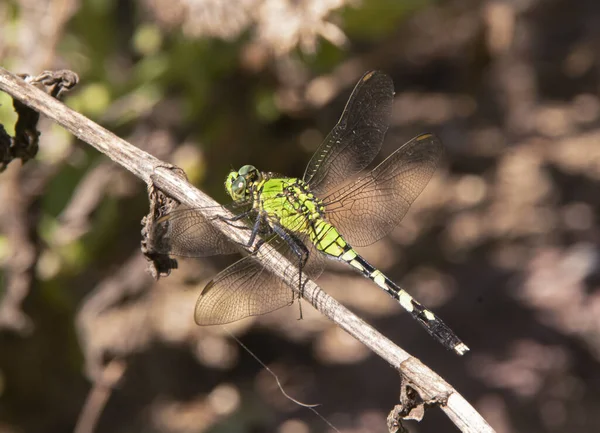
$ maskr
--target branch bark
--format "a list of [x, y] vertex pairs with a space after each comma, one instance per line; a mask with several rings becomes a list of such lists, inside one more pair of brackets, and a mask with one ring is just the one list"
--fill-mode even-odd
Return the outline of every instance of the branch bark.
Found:
[[[40, 90], [0, 67], [0, 89], [64, 127], [81, 140], [89, 144], [141, 179], [148, 185], [153, 185], [184, 205], [201, 210], [205, 208], [212, 212], [219, 207], [216, 202], [181, 178], [170, 169], [170, 165], [133, 146]], [[375, 330], [324, 292], [313, 281], [308, 281], [304, 290], [304, 298], [319, 311], [369, 348], [399, 371], [403, 378], [420, 396], [425, 403], [436, 402], [458, 428], [464, 432], [490, 433], [494, 431], [474, 408], [451, 386], [430, 369]], [[293, 288], [297, 287], [298, 275], [284, 274], [286, 259], [268, 250], [267, 244], [258, 251], [257, 258], [274, 273], [282, 278]], [[214, 224], [234, 242], [247, 243], [247, 231], [237, 230], [217, 219]], [[267, 261], [264, 253], [269, 253], [271, 257]], [[207, 213], [209, 218], [216, 215]]]

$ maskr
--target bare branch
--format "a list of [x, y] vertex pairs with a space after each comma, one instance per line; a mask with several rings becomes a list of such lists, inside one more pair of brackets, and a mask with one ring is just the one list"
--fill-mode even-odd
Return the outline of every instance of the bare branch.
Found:
[[88, 395], [82, 411], [76, 425], [74, 433], [90, 433], [94, 432], [101, 414], [109, 399], [114, 387], [122, 377], [125, 372], [127, 366], [124, 361], [113, 360], [103, 369], [101, 377], [94, 384]]
[[[217, 203], [177, 175], [168, 165], [130, 144], [10, 73], [0, 67], [0, 89], [50, 118], [130, 171], [149, 185], [154, 185], [186, 206], [199, 209], [208, 208], [204, 216], [214, 221], [215, 226], [236, 243], [246, 243], [248, 233], [235, 229], [218, 219], [213, 219]], [[383, 336], [324, 292], [313, 281], [308, 281], [304, 289], [304, 298], [319, 311], [396, 368], [419, 394], [422, 400], [427, 402], [440, 401], [439, 406], [462, 432], [493, 432], [493, 430], [468, 402], [446, 382], [423, 364]], [[284, 257], [271, 250], [268, 245], [263, 245], [257, 254], [257, 258], [275, 274], [281, 277], [293, 288], [297, 287], [298, 275], [283, 272], [290, 265]]]

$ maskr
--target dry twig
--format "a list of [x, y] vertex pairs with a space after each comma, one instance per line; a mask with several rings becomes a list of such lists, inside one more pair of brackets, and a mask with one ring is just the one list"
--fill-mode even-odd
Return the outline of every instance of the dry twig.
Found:
[[99, 379], [95, 382], [93, 387], [88, 396], [76, 425], [74, 433], [90, 433], [94, 432], [99, 419], [102, 412], [105, 407], [114, 387], [122, 377], [125, 372], [127, 365], [124, 361], [112, 360], [104, 368]]
[[[130, 144], [7, 71], [0, 67], [0, 89], [63, 126], [84, 142], [88, 143], [143, 180], [150, 186], [155, 186], [184, 205], [195, 208], [217, 209], [217, 203], [166, 167], [168, 165]], [[403, 377], [419, 395], [422, 401], [430, 403], [435, 401], [462, 432], [494, 432], [481, 416], [462, 396], [440, 377], [427, 367], [379, 333], [324, 292], [313, 281], [308, 281], [304, 289], [304, 298], [323, 314], [372, 350], [399, 371]], [[284, 279], [292, 288], [296, 287], [298, 275], [283, 273], [289, 262], [266, 245], [257, 252], [257, 258], [274, 273]], [[233, 241], [242, 244], [246, 243], [248, 234], [244, 231], [237, 230], [218, 219], [214, 219], [215, 226]], [[207, 213], [208, 218], [216, 215]], [[271, 257], [267, 261], [266, 254]]]

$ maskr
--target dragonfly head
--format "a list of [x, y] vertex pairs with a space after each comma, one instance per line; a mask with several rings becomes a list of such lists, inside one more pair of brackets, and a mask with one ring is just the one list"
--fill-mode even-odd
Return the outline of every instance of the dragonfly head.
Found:
[[225, 186], [227, 193], [231, 196], [234, 201], [241, 201], [248, 200], [250, 195], [250, 188], [252, 184], [261, 180], [263, 175], [253, 166], [249, 165], [245, 165], [237, 171], [231, 171], [228, 175], [225, 182]]

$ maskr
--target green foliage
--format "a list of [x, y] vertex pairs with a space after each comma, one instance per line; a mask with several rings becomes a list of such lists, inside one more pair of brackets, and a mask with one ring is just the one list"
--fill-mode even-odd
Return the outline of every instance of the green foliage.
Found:
[[342, 14], [345, 30], [350, 36], [359, 37], [370, 40], [376, 40], [384, 37], [395, 31], [403, 20], [411, 13], [421, 8], [423, 8], [431, 4], [433, 0], [371, 0], [363, 2], [360, 8], [348, 7], [344, 9]]

